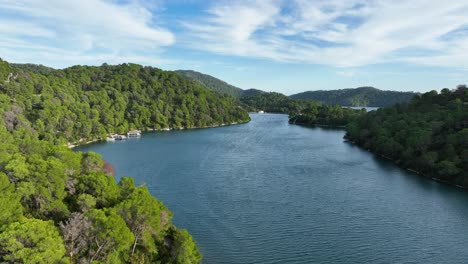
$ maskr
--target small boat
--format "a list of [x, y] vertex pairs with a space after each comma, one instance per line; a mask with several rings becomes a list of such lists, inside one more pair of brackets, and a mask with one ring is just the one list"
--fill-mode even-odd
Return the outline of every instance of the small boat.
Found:
[[258, 111], [259, 114], [263, 114], [266, 113], [262, 110]]
[[140, 137], [141, 135], [141, 131], [139, 130], [131, 130], [133, 131], [129, 131], [127, 134], [127, 135], [129, 138], [132, 137]]
[[115, 135], [114, 138], [116, 140], [125, 140], [128, 138], [124, 135]]

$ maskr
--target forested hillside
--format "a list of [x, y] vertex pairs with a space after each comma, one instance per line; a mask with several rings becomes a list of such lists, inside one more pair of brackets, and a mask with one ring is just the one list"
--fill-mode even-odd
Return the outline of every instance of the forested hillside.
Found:
[[[62, 70], [49, 70], [41, 66], [21, 65], [13, 66], [0, 60], [0, 78], [2, 82], [0, 93], [9, 96], [21, 113], [23, 111], [32, 128], [38, 133], [40, 138], [51, 142], [62, 143], [101, 138], [110, 133], [121, 133], [133, 129], [191, 128], [206, 127], [237, 122], [245, 122], [249, 120], [248, 114], [238, 106], [237, 100], [229, 96], [224, 96], [205, 89], [195, 82], [188, 80], [173, 72], [132, 64], [92, 66], [76, 66]], [[13, 126], [16, 114], [14, 112], [7, 118], [7, 126]]]
[[258, 95], [262, 94], [267, 93], [267, 92], [257, 89], [253, 88], [249, 88], [251, 89], [243, 90], [242, 95], [242, 97], [246, 97]]
[[34, 64], [24, 64], [12, 63], [11, 66], [18, 69], [22, 69], [22, 70], [40, 74], [48, 74], [56, 70], [53, 68], [42, 65]]
[[468, 88], [462, 84], [454, 90], [444, 89], [439, 93], [433, 91], [414, 97], [409, 104], [398, 104], [392, 107], [380, 109], [359, 117], [348, 125], [346, 137], [350, 140], [363, 147], [395, 161], [402, 166], [419, 172], [427, 176], [449, 183], [468, 188]]
[[[133, 126], [153, 124], [141, 117], [146, 116], [144, 106], [150, 105], [150, 99], [165, 94], [169, 107], [186, 106], [183, 100], [186, 96], [188, 106], [207, 120], [218, 120], [224, 122], [226, 118], [231, 118], [229, 110], [237, 113], [236, 107], [229, 105], [229, 100], [216, 100], [211, 93], [195, 87], [171, 75], [162, 77], [165, 73], [159, 70], [132, 65], [93, 67], [75, 67], [62, 71], [53, 71], [47, 76], [16, 69], [1, 61], [0, 66], [0, 225], [0, 263], [198, 263], [202, 258], [192, 238], [187, 231], [177, 229], [171, 222], [172, 214], [163, 204], [152, 196], [144, 186], [135, 186], [131, 178], [123, 177], [118, 184], [114, 180], [112, 166], [104, 162], [98, 154], [73, 152], [60, 143], [80, 137], [90, 137]], [[182, 112], [179, 123], [186, 124], [192, 121]], [[214, 118], [213, 113], [229, 115]], [[171, 115], [168, 119], [173, 118], [171, 110], [167, 110]], [[228, 110], [220, 109], [225, 104]]]
[[359, 110], [350, 108], [345, 108], [341, 106], [337, 105], [314, 104], [301, 111], [298, 115], [290, 116], [289, 123], [294, 124], [310, 126], [322, 126], [339, 127], [343, 127], [360, 116], [366, 114], [366, 110], [364, 109]]
[[254, 93], [254, 95], [242, 97], [240, 100], [246, 107], [250, 111], [254, 111], [254, 112], [262, 110], [263, 111], [273, 113], [284, 113], [294, 115], [299, 113], [303, 110], [314, 105], [317, 105], [318, 103], [310, 100], [306, 100], [292, 99], [287, 96], [280, 93], [272, 92], [262, 92], [260, 93]]
[[242, 89], [229, 84], [221, 80], [209, 75], [194, 71], [190, 70], [177, 70], [175, 72], [187, 78], [197, 82], [204, 87], [210, 90], [223, 94], [226, 94], [238, 98], [242, 96], [243, 91]]
[[246, 111], [255, 112], [262, 110], [268, 112], [293, 114], [298, 113], [303, 109], [310, 105], [315, 104], [312, 102], [307, 102], [303, 100], [298, 100], [292, 99], [287, 96], [280, 93], [272, 92], [266, 92], [256, 89], [243, 90], [228, 84], [227, 83], [212, 76], [189, 70], [178, 70], [177, 73], [191, 80], [198, 82], [207, 89], [217, 92], [221, 94], [226, 94], [238, 98], [240, 104]]
[[265, 93], [264, 91], [252, 88], [245, 90], [242, 89], [229, 84], [224, 81], [214, 77], [210, 75], [205, 74], [191, 70], [177, 70], [175, 72], [189, 79], [197, 82], [205, 88], [222, 94], [226, 94], [238, 98], [252, 96], [260, 94]]
[[412, 92], [385, 91], [370, 87], [361, 87], [359, 88], [351, 89], [329, 90], [308, 91], [292, 95], [289, 97], [297, 99], [310, 99], [322, 102], [323, 103], [332, 105], [351, 106], [357, 106], [380, 107], [391, 106], [397, 103], [407, 103], [417, 94]]

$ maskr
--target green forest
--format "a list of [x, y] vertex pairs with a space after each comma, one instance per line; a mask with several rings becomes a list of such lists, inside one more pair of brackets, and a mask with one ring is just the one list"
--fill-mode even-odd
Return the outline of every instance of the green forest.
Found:
[[373, 152], [390, 159], [402, 166], [418, 172], [428, 177], [452, 184], [468, 188], [468, 89], [465, 85], [461, 85], [452, 91], [446, 88], [439, 93], [435, 91], [428, 92], [413, 98], [408, 104], [397, 104], [391, 107], [379, 109], [360, 116], [348, 124], [346, 138], [360, 146]]
[[251, 112], [256, 112], [261, 110], [266, 112], [273, 113], [283, 113], [293, 115], [300, 113], [305, 109], [320, 104], [314, 101], [308, 100], [291, 99], [291, 98], [287, 96], [280, 93], [274, 92], [255, 92], [250, 95], [241, 97], [240, 100], [243, 104], [245, 109]]
[[315, 100], [326, 104], [333, 105], [366, 107], [380, 107], [391, 106], [397, 103], [407, 103], [417, 94], [412, 92], [385, 91], [370, 87], [360, 87], [358, 88], [350, 89], [328, 90], [309, 91], [292, 95], [289, 97], [297, 99], [306, 99]]
[[[214, 77], [210, 75], [204, 74], [196, 71], [190, 70], [178, 70], [174, 71], [187, 79], [195, 81], [203, 87], [209, 90], [211, 90], [221, 94], [225, 94], [237, 98], [251, 97], [256, 95], [263, 94], [267, 94], [267, 92], [253, 88], [244, 90], [229, 84], [224, 81]], [[246, 105], [243, 106], [246, 107]]]
[[301, 113], [296, 115], [290, 116], [289, 123], [294, 124], [310, 126], [320, 126], [341, 127], [345, 127], [349, 123], [354, 120], [358, 117], [366, 114], [366, 110], [364, 109], [359, 110], [350, 108], [345, 108], [341, 106], [337, 105], [332, 105], [316, 104], [301, 111]]
[[132, 128], [162, 128], [166, 127], [185, 128], [201, 127], [233, 122], [244, 122], [249, 120], [247, 113], [239, 107], [233, 97], [217, 95], [174, 73], [132, 64], [114, 66], [104, 65], [100, 67], [76, 66], [62, 70], [58, 70], [36, 65], [11, 65], [3, 61], [0, 64], [0, 158], [0, 208], [0, 262], [17, 263], [199, 263], [202, 257], [193, 239], [186, 230], [177, 229], [171, 222], [172, 212], [149, 193], [145, 186], [136, 186], [132, 178], [124, 177], [116, 183], [112, 165], [105, 162], [98, 154], [74, 152], [65, 146], [66, 142], [103, 137], [108, 133], [125, 131]]
[[229, 84], [223, 81], [212, 76], [195, 71], [191, 70], [177, 70], [175, 72], [189, 79], [197, 82], [205, 88], [222, 94], [226, 94], [237, 98], [241, 97], [243, 93], [242, 89]]
[[172, 213], [159, 201], [150, 194], [145, 186], [135, 186], [132, 178], [124, 177], [117, 184], [112, 175], [112, 167], [108, 164], [96, 153], [76, 153], [64, 146], [59, 146], [43, 140], [39, 140], [39, 136], [17, 106], [11, 104], [3, 95], [0, 104], [0, 113], [5, 120], [9, 112], [16, 112], [16, 126], [6, 126], [4, 121], [0, 121], [0, 189], [2, 193], [0, 202], [0, 263], [193, 263], [198, 263], [201, 258], [195, 243], [186, 230], [177, 230], [171, 222]]
[[26, 117], [23, 110], [9, 97], [3, 94], [0, 103], [0, 114], [2, 118], [0, 125], [0, 187], [1, 193], [0, 202], [0, 263], [92, 263], [196, 263], [202, 258], [191, 236], [184, 230], [178, 230], [171, 222], [172, 213], [159, 201], [152, 197], [145, 186], [135, 186], [132, 178], [123, 177], [117, 184], [112, 175], [112, 166], [104, 162], [97, 153], [76, 153], [64, 146], [54, 144], [45, 140], [39, 140], [40, 136]]
[[314, 104], [310, 104], [305, 101], [314, 101], [329, 105], [351, 106], [366, 107], [364, 106], [379, 107], [391, 106], [397, 103], [405, 103], [410, 101], [418, 93], [409, 92], [387, 91], [380, 90], [372, 87], [362, 87], [350, 89], [307, 91], [289, 96], [275, 92], [267, 92], [256, 89], [243, 90], [214, 77], [206, 74], [190, 70], [179, 70], [175, 72], [188, 79], [195, 81], [203, 87], [221, 94], [229, 95], [239, 99], [242, 107], [248, 111], [254, 112], [261, 110], [268, 112], [294, 114], [300, 113], [303, 109]]
[[[43, 66], [33, 65], [12, 65], [0, 60], [0, 80], [4, 80], [0, 88], [0, 93], [10, 98], [16, 107], [20, 108], [40, 138], [51, 142], [64, 144], [68, 142], [86, 141], [105, 137], [108, 133], [124, 133], [132, 129], [141, 130], [171, 128], [178, 129], [208, 127], [225, 124], [246, 122], [250, 120], [247, 112], [240, 108], [239, 103], [235, 98], [210, 91], [195, 82], [182, 77], [176, 73], [151, 67], [145, 67], [135, 64], [124, 64], [113, 66], [105, 64], [99, 67], [93, 66], [75, 66], [61, 70], [54, 70]], [[11, 115], [7, 121], [9, 126], [15, 116]]]

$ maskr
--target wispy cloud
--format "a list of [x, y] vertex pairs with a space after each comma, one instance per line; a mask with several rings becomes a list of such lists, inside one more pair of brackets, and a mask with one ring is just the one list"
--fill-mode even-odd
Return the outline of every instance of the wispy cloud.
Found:
[[319, 0], [315, 1], [299, 0], [288, 1], [282, 0], [258, 0], [254, 1], [216, 1], [206, 12], [206, 16], [200, 17], [197, 21], [183, 22], [188, 34], [181, 40], [192, 48], [223, 54], [270, 59], [284, 61], [342, 66], [359, 66], [383, 62], [406, 62], [466, 68], [468, 63], [468, 30], [462, 30], [468, 27], [468, 0], [463, 0], [446, 2], [442, 1], [412, 0], [414, 1], [356, 0], [339, 1], [335, 0]]
[[[96, 64], [104, 62], [115, 63], [130, 61], [145, 64], [159, 65], [163, 63], [178, 64], [175, 60], [162, 59], [173, 56], [183, 60], [193, 60], [189, 53], [195, 50], [199, 53], [195, 60], [209, 61], [213, 53], [248, 58], [261, 58], [275, 61], [327, 65], [352, 68], [379, 63], [397, 63], [402, 62], [410, 64], [446, 66], [459, 69], [468, 67], [468, 0], [449, 1], [423, 0], [312, 0], [224, 0], [210, 1], [188, 0], [0, 0], [0, 56], [12, 61], [42, 63], [58, 67], [74, 64]], [[343, 75], [351, 76], [357, 73], [337, 70]], [[174, 2], [179, 10], [174, 10]], [[189, 10], [188, 5], [196, 8]]]
[[[98, 63], [105, 61], [120, 61], [126, 58], [135, 58], [142, 62], [154, 62], [161, 47], [172, 45], [175, 41], [174, 34], [159, 25], [158, 20], [148, 5], [134, 1], [119, 4], [115, 2], [100, 0], [67, 1], [57, 0], [0, 0], [0, 36], [2, 40], [0, 44], [1, 56], [6, 56], [14, 60], [37, 61], [49, 63], [55, 66], [66, 65], [76, 62]], [[88, 60], [79, 60], [80, 55]], [[152, 56], [144, 56], [152, 52]]]

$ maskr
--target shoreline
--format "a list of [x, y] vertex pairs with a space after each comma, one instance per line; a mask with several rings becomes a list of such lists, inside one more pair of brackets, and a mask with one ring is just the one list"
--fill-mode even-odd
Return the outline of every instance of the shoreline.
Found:
[[333, 128], [340, 129], [344, 129], [347, 127], [344, 125], [340, 126], [338, 125], [334, 125], [316, 124], [298, 123], [288, 122], [289, 124], [302, 126], [307, 127], [318, 127]]
[[[234, 122], [225, 124], [225, 123], [217, 125], [208, 126], [200, 127], [193, 127], [187, 128], [183, 127], [177, 128], [163, 128], [159, 129], [151, 128], [146, 128], [146, 130], [141, 130], [144, 132], [166, 132], [178, 130], [188, 130], [201, 129], [214, 128], [226, 126], [245, 124], [251, 121], [249, 119], [248, 121], [240, 122]], [[96, 142], [106, 140], [101, 138], [96, 138], [98, 139], [94, 139], [86, 141], [85, 140], [76, 142], [68, 142], [65, 146], [69, 148], [69, 149], [73, 149], [79, 146], [82, 146], [90, 144]]]
[[[370, 149], [367, 149], [361, 146], [354, 141], [351, 140], [345, 137], [344, 138], [345, 142], [351, 143], [352, 144], [360, 148], [361, 149], [366, 150], [374, 155], [388, 160], [393, 162], [394, 164], [400, 168], [408, 171], [418, 175], [419, 176], [440, 183], [454, 187], [464, 190], [468, 190], [468, 187], [460, 185], [435, 177], [427, 175], [423, 173], [412, 168], [403, 166], [398, 163], [397, 160], [395, 160], [389, 157], [375, 152]], [[324, 127], [340, 129], [344, 129], [347, 127], [345, 126], [337, 126], [325, 125], [315, 124], [315, 125], [300, 123], [290, 123], [290, 124], [302, 126], [307, 127]]]
[[358, 147], [363, 150], [366, 150], [371, 153], [375, 156], [386, 159], [393, 162], [395, 165], [402, 169], [406, 170], [426, 179], [430, 180], [447, 185], [458, 188], [462, 190], [468, 190], [468, 187], [463, 186], [441, 179], [427, 175], [421, 172], [409, 167], [402, 166], [395, 160], [387, 156], [379, 154], [375, 152], [370, 149], [367, 149], [361, 146], [354, 141], [351, 140], [344, 137], [345, 141]]

